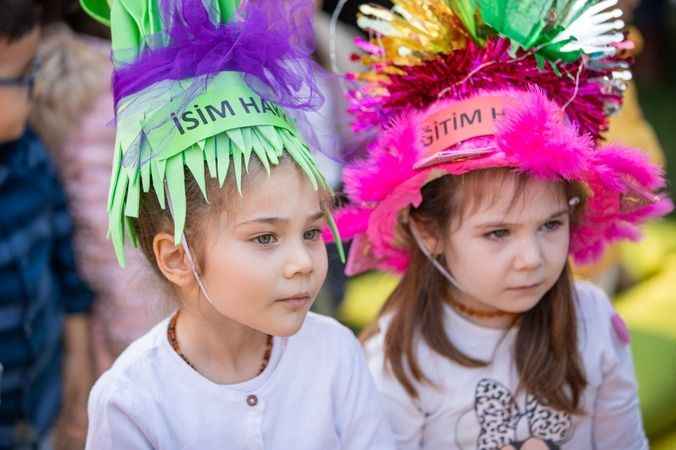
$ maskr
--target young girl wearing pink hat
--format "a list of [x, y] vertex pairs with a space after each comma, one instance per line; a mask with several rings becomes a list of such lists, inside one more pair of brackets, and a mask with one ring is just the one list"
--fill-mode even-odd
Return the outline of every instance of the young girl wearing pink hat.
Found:
[[348, 275], [374, 268], [403, 274], [366, 339], [369, 363], [385, 402], [400, 449], [648, 449], [640, 415], [627, 329], [600, 288], [571, 280], [568, 260], [592, 262], [610, 241], [638, 238], [637, 224], [671, 210], [670, 201], [654, 193], [665, 185], [661, 173], [635, 149], [599, 145], [608, 114], [619, 108], [628, 66], [620, 57], [625, 44], [615, 1], [421, 1], [398, 1], [392, 11], [365, 5], [358, 21], [373, 39], [358, 42], [367, 71], [355, 76], [362, 84], [350, 93], [356, 130], [377, 130], [366, 159], [347, 166], [343, 177], [351, 204], [336, 217], [342, 234], [353, 240], [347, 267]]

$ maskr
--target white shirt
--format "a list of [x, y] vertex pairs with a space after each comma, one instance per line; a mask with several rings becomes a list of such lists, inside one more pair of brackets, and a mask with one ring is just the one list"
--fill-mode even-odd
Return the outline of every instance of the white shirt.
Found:
[[274, 338], [270, 362], [262, 374], [244, 383], [232, 385], [215, 384], [190, 368], [172, 348], [167, 338], [168, 319], [162, 322], [128, 348], [94, 386], [89, 399], [89, 426], [86, 449], [91, 450], [205, 450], [214, 449], [243, 450], [349, 450], [393, 450], [394, 443], [378, 394], [365, 362], [363, 352], [351, 331], [332, 319], [309, 313], [299, 333], [289, 338]]
[[587, 415], [572, 417], [541, 405], [532, 397], [524, 393], [515, 396], [519, 378], [512, 357], [517, 329], [507, 331], [480, 327], [457, 314], [452, 308], [446, 306], [444, 319], [447, 333], [455, 345], [464, 353], [492, 363], [482, 368], [466, 368], [435, 353], [421, 340], [417, 347], [420, 366], [436, 387], [414, 382], [419, 399], [411, 399], [389, 371], [383, 368], [383, 338], [388, 318], [381, 319], [380, 332], [368, 341], [366, 347], [369, 366], [384, 398], [386, 411], [400, 450], [418, 449], [441, 450], [499, 450], [511, 444], [517, 449], [526, 440], [533, 439], [541, 445], [526, 448], [573, 450], [648, 450], [648, 444], [642, 427], [633, 364], [629, 348], [621, 338], [623, 323], [618, 321], [607, 297], [601, 290], [588, 283], [577, 283], [578, 339], [588, 385], [583, 394], [581, 406]]

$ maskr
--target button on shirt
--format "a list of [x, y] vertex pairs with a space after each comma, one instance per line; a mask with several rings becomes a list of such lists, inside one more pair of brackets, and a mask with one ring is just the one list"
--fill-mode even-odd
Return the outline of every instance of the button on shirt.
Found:
[[42, 142], [30, 129], [19, 140], [0, 145], [0, 361], [5, 370], [0, 381], [0, 449], [12, 448], [41, 438], [53, 424], [60, 407], [61, 391], [61, 342], [64, 314], [87, 312], [91, 304], [93, 295], [78, 276], [75, 266], [71, 235], [72, 225], [66, 206], [65, 196]]
[[380, 400], [365, 362], [362, 350], [351, 331], [329, 318], [309, 313], [300, 331], [289, 338], [274, 338], [270, 362], [262, 374], [244, 383], [229, 385], [215, 384], [189, 367], [171, 347], [167, 338], [168, 320], [163, 321], [145, 336], [131, 345], [97, 382], [89, 398], [89, 425], [87, 450], [123, 449], [128, 450], [228, 449], [233, 450], [394, 450], [393, 439], [383, 412]]

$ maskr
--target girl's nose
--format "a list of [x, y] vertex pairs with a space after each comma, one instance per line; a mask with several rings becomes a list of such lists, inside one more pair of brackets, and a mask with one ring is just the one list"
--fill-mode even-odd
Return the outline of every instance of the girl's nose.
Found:
[[531, 238], [524, 239], [518, 249], [515, 258], [515, 268], [520, 271], [524, 271], [533, 270], [539, 268], [543, 263], [542, 243], [540, 241], [537, 237], [529, 237]]
[[292, 245], [289, 250], [289, 255], [284, 270], [284, 276], [289, 279], [299, 275], [309, 275], [313, 270], [313, 260], [307, 247], [303, 242]]

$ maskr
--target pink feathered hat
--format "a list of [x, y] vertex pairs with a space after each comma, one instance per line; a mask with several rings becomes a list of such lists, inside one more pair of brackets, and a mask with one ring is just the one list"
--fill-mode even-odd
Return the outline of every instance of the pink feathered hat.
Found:
[[401, 212], [422, 202], [421, 187], [442, 175], [459, 175], [479, 169], [510, 168], [544, 180], [562, 180], [581, 183], [589, 193], [581, 219], [571, 235], [571, 254], [576, 263], [588, 263], [598, 258], [609, 241], [639, 238], [638, 226], [647, 219], [667, 214], [673, 207], [668, 199], [655, 193], [665, 186], [662, 170], [649, 163], [641, 151], [613, 145], [600, 146], [602, 133], [607, 129], [607, 116], [619, 109], [627, 80], [632, 78], [622, 54], [631, 47], [622, 32], [621, 12], [614, 1], [532, 2], [524, 9], [522, 0], [504, 0], [499, 8], [492, 2], [469, 2], [462, 0], [392, 0], [395, 5], [391, 10], [373, 5], [363, 5], [357, 23], [369, 33], [370, 40], [355, 40], [362, 53], [356, 56], [367, 70], [347, 76], [359, 84], [347, 93], [355, 131], [374, 130], [376, 135], [364, 160], [349, 164], [344, 171], [344, 184], [351, 204], [339, 211], [336, 218], [342, 237], [353, 240], [346, 271], [350, 275], [373, 268], [403, 273], [409, 264], [409, 251], [396, 237]]
[[662, 171], [650, 163], [641, 152], [618, 146], [596, 147], [591, 137], [580, 133], [558, 105], [553, 102], [537, 87], [526, 91], [516, 90], [484, 91], [467, 98], [441, 101], [422, 111], [402, 115], [389, 126], [370, 147], [368, 159], [350, 164], [344, 171], [345, 190], [352, 204], [338, 211], [336, 218], [342, 237], [353, 240], [346, 269], [349, 276], [372, 268], [403, 273], [409, 264], [408, 249], [401, 247], [396, 238], [400, 212], [410, 207], [418, 207], [422, 200], [421, 187], [442, 175], [459, 175], [479, 169], [511, 167], [541, 179], [575, 181], [587, 187], [589, 195], [581, 222], [575, 229], [571, 238], [571, 254], [577, 263], [591, 262], [599, 257], [607, 243], [619, 239], [638, 239], [637, 225], [649, 218], [666, 214], [673, 208], [670, 201], [653, 193], [664, 186]]

